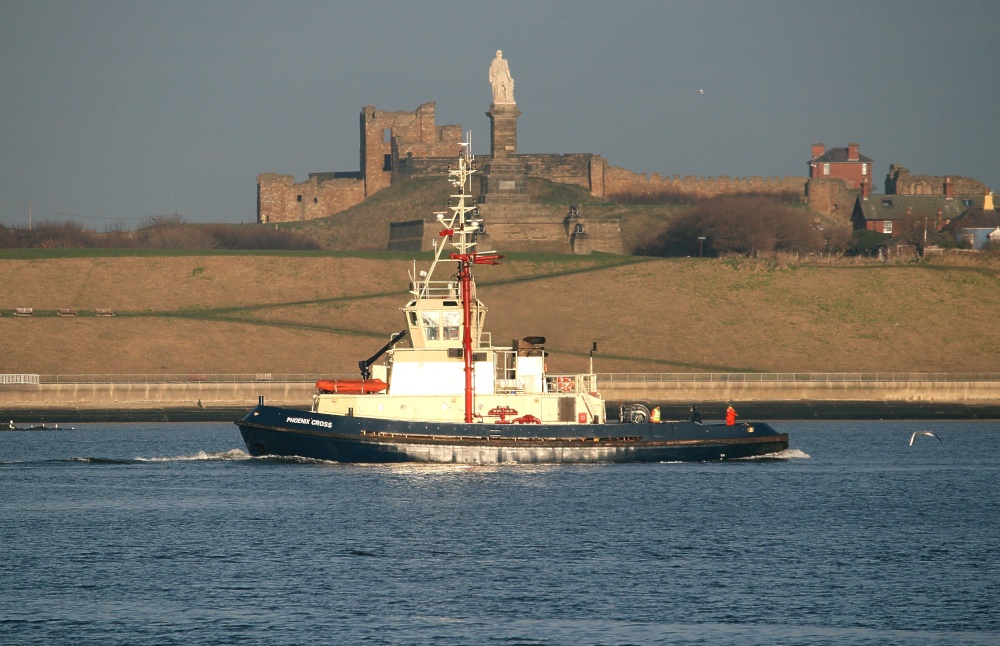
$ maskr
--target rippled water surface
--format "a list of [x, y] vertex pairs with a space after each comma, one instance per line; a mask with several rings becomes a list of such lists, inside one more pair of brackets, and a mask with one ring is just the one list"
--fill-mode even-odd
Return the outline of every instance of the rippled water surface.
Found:
[[[348, 465], [248, 457], [232, 424], [156, 424], [78, 425], [74, 430], [0, 432], [0, 644], [100, 643], [385, 644], [998, 644], [1000, 634], [1000, 422], [779, 422], [773, 426], [791, 434], [791, 448], [779, 458], [696, 464], [494, 467]], [[942, 440], [922, 436], [908, 446], [914, 430], [934, 430]]]

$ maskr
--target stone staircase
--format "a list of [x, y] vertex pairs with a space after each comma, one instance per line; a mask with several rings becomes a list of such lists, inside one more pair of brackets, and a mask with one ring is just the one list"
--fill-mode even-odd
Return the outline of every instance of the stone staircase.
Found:
[[[620, 254], [624, 253], [619, 220], [588, 220], [580, 215], [567, 216], [568, 208], [537, 204], [512, 202], [486, 202], [478, 204], [479, 216], [483, 221], [484, 231], [478, 237], [478, 248], [483, 251], [556, 253], [563, 254], [588, 254], [594, 251]], [[432, 250], [433, 240], [438, 238], [440, 225], [431, 219], [390, 224], [389, 250]]]

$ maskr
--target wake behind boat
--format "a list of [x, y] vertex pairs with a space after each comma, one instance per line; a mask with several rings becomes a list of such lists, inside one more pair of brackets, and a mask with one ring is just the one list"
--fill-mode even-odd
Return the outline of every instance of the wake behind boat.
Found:
[[[621, 407], [617, 422], [610, 422], [592, 363], [585, 374], [548, 374], [544, 337], [531, 336], [497, 347], [484, 327], [487, 308], [476, 295], [473, 265], [498, 265], [504, 256], [476, 250], [480, 225], [470, 193], [475, 166], [469, 144], [462, 144], [457, 167], [449, 170], [449, 180], [458, 190], [450, 215], [438, 214], [442, 239], [427, 270], [410, 273], [411, 298], [402, 309], [407, 326], [370, 358], [359, 362], [360, 380], [320, 380], [309, 412], [265, 405], [263, 399], [238, 425], [250, 455], [298, 456], [339, 462], [526, 463], [631, 462], [728, 460], [776, 453], [788, 448], [788, 437], [764, 423], [711, 424], [689, 421], [650, 422], [649, 411], [639, 403]], [[455, 270], [444, 280], [433, 279], [437, 268], [451, 262]]]

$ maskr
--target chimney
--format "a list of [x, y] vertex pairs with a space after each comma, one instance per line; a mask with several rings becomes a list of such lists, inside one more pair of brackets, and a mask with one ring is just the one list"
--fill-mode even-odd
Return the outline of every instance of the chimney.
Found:
[[848, 161], [859, 161], [859, 144], [853, 142], [848, 144]]
[[954, 199], [954, 188], [951, 177], [946, 177], [944, 185], [944, 191], [946, 199]]
[[987, 191], [984, 197], [984, 211], [995, 210], [992, 191]]
[[823, 155], [825, 151], [825, 147], [823, 143], [812, 143], [812, 155], [811, 159], [815, 159]]

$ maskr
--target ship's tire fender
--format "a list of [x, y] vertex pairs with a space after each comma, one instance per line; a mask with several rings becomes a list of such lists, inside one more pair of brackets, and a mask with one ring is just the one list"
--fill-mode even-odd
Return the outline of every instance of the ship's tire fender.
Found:
[[648, 408], [641, 404], [632, 404], [628, 409], [627, 417], [626, 418], [629, 423], [645, 423], [649, 421], [650, 417], [650, 412]]

